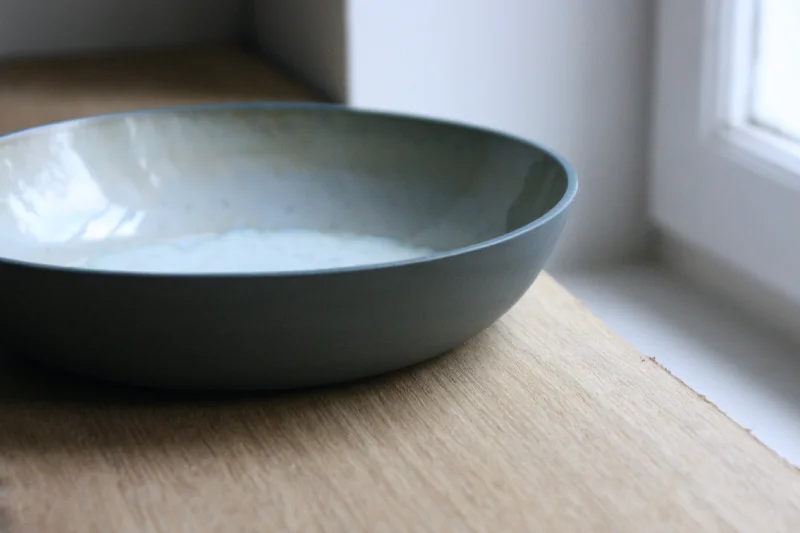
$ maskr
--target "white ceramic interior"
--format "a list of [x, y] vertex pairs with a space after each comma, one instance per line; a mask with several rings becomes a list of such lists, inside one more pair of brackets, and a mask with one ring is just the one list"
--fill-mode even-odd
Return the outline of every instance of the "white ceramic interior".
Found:
[[390, 237], [443, 252], [493, 239], [539, 218], [564, 198], [563, 171], [554, 160], [527, 145], [476, 130], [436, 123], [314, 106], [241, 108], [223, 106], [155, 111], [93, 118], [46, 126], [0, 138], [0, 255], [5, 259], [62, 266], [74, 265], [94, 255], [110, 253], [135, 244], [152, 243], [239, 228], [277, 229], [299, 228]]

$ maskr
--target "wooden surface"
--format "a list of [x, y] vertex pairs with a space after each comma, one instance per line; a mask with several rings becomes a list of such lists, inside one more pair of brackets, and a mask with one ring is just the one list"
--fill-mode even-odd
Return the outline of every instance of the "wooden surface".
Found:
[[[800, 531], [800, 475], [702, 398], [616, 337], [549, 276], [544, 275], [508, 315], [462, 349], [411, 370], [343, 387], [281, 395], [194, 397], [166, 395], [96, 384], [47, 373], [6, 356], [0, 357], [0, 533], [96, 532], [400, 532], [648, 532], [683, 533], [743, 531], [765, 533]], [[71, 86], [71, 91], [47, 90], [49, 70], [22, 65], [0, 72], [13, 85], [0, 85], [0, 119], [6, 129], [81, 113], [226, 96], [313, 98], [312, 94], [286, 82], [262, 66], [224, 54], [191, 55], [168, 70], [163, 60], [135, 62], [136, 76], [117, 66], [119, 79], [139, 81], [124, 99], [113, 83], [81, 91], [63, 66], [55, 68], [53, 87]], [[247, 89], [214, 78], [237, 73]], [[204, 84], [227, 89], [200, 90]]]
[[293, 100], [312, 101], [320, 99], [320, 95], [287, 76], [281, 70], [266, 68], [262, 59], [230, 48], [210, 48], [197, 51], [180, 50], [156, 53], [133, 53], [108, 57], [92, 57], [67, 60], [0, 62], [0, 134], [40, 124], [88, 115], [192, 103], [250, 100]]

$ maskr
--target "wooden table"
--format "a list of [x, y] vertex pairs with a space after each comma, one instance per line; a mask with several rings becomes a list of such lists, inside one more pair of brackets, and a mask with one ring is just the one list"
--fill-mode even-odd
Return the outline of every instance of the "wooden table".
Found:
[[[512, 311], [465, 347], [420, 367], [349, 386], [279, 395], [186, 397], [126, 389], [55, 375], [4, 356], [0, 364], [0, 533], [96, 532], [406, 532], [649, 532], [684, 533], [744, 531], [763, 533], [800, 532], [800, 474], [660, 366], [626, 345], [545, 273]], [[235, 52], [214, 50], [127, 58], [127, 62], [93, 60], [0, 66], [0, 131], [82, 114], [184, 102], [254, 98], [313, 99], [315, 95], [254, 59]]]

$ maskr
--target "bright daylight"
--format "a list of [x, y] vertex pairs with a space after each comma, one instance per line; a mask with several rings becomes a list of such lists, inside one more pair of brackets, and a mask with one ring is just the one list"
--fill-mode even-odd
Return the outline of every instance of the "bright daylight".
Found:
[[800, 143], [800, 3], [796, 0], [761, 0], [757, 19], [754, 58], [754, 71], [752, 91], [752, 113], [751, 118], [754, 123]]
[[0, 533], [800, 533], [800, 0], [0, 0]]

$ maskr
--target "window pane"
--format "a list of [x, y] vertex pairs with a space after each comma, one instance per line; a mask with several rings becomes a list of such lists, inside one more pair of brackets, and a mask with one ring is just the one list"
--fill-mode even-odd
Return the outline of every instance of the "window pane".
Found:
[[800, 0], [760, 0], [758, 22], [756, 29], [756, 56], [751, 119], [755, 123], [782, 135], [800, 141]]

